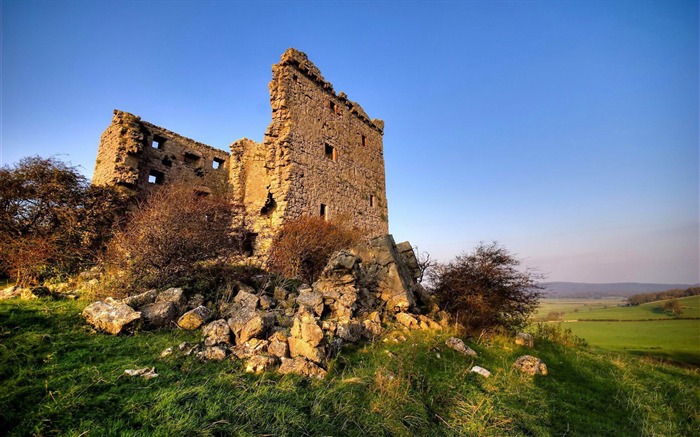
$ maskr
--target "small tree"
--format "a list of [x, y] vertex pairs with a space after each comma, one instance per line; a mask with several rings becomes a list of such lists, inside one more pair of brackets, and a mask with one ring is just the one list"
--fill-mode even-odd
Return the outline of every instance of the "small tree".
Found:
[[108, 247], [107, 263], [112, 269], [120, 271], [118, 285], [128, 288], [151, 287], [160, 287], [181, 279], [202, 263], [223, 264], [241, 252], [245, 232], [232, 227], [234, 208], [227, 198], [216, 194], [204, 195], [183, 184], [168, 184], [155, 190], [142, 202], [137, 205], [129, 217], [125, 226], [115, 234]]
[[13, 167], [0, 167], [0, 268], [23, 286], [34, 284], [53, 275], [72, 272], [93, 262], [110, 236], [114, 220], [122, 215], [128, 200], [113, 188], [90, 187], [87, 180], [77, 169], [55, 158], [28, 157], [21, 160]]
[[267, 264], [270, 271], [291, 278], [297, 277], [311, 284], [317, 279], [333, 253], [339, 250], [348, 248], [359, 242], [362, 237], [362, 233], [359, 229], [351, 227], [345, 220], [328, 221], [321, 217], [314, 217], [304, 216], [297, 219], [286, 221], [273, 240]]
[[666, 301], [663, 305], [662, 310], [671, 312], [674, 317], [679, 317], [682, 313], [682, 305], [679, 301], [675, 299], [673, 299]]
[[480, 330], [502, 327], [508, 330], [514, 330], [525, 325], [529, 316], [536, 308], [544, 287], [538, 284], [544, 277], [529, 269], [523, 271], [516, 269], [520, 264], [519, 260], [505, 248], [495, 243], [489, 244], [480, 243], [472, 253], [459, 255], [452, 261], [446, 264], [441, 264], [431, 271], [430, 276], [431, 289], [441, 308], [451, 314], [458, 323], [467, 329]]

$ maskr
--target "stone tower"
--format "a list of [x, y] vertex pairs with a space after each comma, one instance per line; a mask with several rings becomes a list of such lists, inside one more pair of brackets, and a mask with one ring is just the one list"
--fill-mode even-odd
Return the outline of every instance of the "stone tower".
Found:
[[256, 235], [255, 252], [265, 254], [274, 234], [285, 221], [303, 216], [322, 216], [330, 220], [342, 218], [365, 230], [367, 238], [388, 234], [388, 219], [383, 152], [383, 121], [369, 118], [362, 108], [341, 92], [336, 94], [332, 86], [304, 53], [290, 48], [283, 54], [279, 63], [273, 66], [273, 76], [269, 86], [272, 111], [272, 120], [261, 144], [245, 138], [230, 145], [230, 154], [143, 121], [138, 117], [122, 111], [115, 111], [112, 123], [102, 135], [93, 180], [94, 184], [119, 184], [133, 190], [143, 190], [154, 184], [185, 180], [205, 193], [221, 188], [232, 190], [234, 200], [245, 206], [242, 220]]

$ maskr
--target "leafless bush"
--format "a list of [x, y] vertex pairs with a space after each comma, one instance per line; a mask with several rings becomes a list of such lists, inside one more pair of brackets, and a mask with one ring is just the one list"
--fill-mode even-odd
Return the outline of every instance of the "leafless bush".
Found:
[[363, 235], [362, 231], [349, 225], [348, 221], [341, 219], [334, 221], [328, 221], [323, 218], [306, 216], [288, 221], [283, 226], [274, 239], [267, 263], [269, 270], [289, 278], [297, 277], [311, 284], [316, 280], [333, 253], [339, 250], [348, 248], [359, 242]]
[[107, 264], [112, 271], [117, 270], [122, 272], [119, 282], [129, 288], [160, 287], [196, 273], [202, 281], [210, 281], [206, 272], [215, 272], [215, 266], [225, 264], [234, 256], [240, 253], [245, 239], [245, 230], [232, 227], [235, 210], [227, 198], [219, 195], [202, 195], [186, 185], [172, 184], [161, 187], [152, 193], [134, 209], [125, 227], [116, 233], [108, 248]]

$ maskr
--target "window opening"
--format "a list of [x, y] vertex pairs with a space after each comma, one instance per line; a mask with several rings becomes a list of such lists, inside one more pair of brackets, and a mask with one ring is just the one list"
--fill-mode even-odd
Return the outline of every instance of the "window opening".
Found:
[[200, 156], [197, 155], [192, 153], [187, 152], [184, 154], [184, 158], [185, 164], [192, 166], [196, 166], [200, 160]]
[[336, 104], [333, 100], [329, 101], [329, 107], [331, 111], [335, 114], [337, 113], [337, 109]]
[[375, 203], [375, 197], [372, 195], [370, 195], [369, 198], [370, 207], [374, 207]]
[[324, 218], [325, 220], [327, 217], [327, 206], [324, 204], [320, 204], [320, 217]]
[[151, 144], [153, 148], [158, 149], [162, 149], [166, 140], [166, 139], [158, 135], [154, 135], [153, 139]]
[[361, 144], [362, 146], [366, 146], [366, 137], [365, 135], [361, 135]]
[[223, 159], [215, 158], [214, 157], [212, 164], [212, 168], [215, 169], [220, 169], [223, 165], [225, 161]]
[[336, 151], [334, 147], [328, 144], [325, 144], [325, 154], [326, 158], [331, 159], [329, 160], [335, 161], [337, 160], [337, 156]]
[[149, 175], [148, 182], [151, 184], [162, 184], [164, 180], [164, 174], [161, 172], [154, 170], [150, 170]]

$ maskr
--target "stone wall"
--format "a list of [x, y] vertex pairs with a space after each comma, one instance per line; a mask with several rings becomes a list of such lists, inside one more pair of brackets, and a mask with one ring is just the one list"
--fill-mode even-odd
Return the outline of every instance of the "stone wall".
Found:
[[111, 124], [102, 135], [100, 142], [92, 183], [99, 185], [120, 185], [133, 190], [143, 190], [155, 185], [180, 181], [193, 185], [204, 191], [223, 189], [228, 185], [228, 169], [229, 153], [198, 142], [142, 120], [138, 116], [115, 109]]
[[269, 85], [272, 119], [261, 144], [244, 138], [230, 145], [231, 155], [219, 150], [143, 121], [138, 116], [115, 110], [112, 123], [102, 135], [93, 180], [94, 184], [119, 184], [135, 190], [142, 190], [154, 185], [176, 181], [190, 183], [205, 191], [222, 187], [232, 191], [234, 200], [244, 206], [245, 214], [240, 220], [256, 234], [256, 253], [265, 255], [275, 231], [287, 220], [304, 216], [323, 216], [332, 220], [344, 219], [365, 230], [368, 238], [389, 234], [383, 151], [383, 121], [369, 118], [362, 108], [341, 92], [337, 94], [305, 54], [294, 49], [288, 49], [272, 69], [273, 77]]

